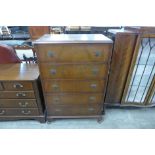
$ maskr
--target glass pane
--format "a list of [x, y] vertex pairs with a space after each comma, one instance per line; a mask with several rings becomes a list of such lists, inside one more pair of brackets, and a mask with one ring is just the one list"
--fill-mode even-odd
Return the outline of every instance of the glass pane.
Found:
[[[143, 103], [147, 94], [148, 90], [152, 80], [155, 73], [155, 38], [143, 38], [141, 42], [141, 46], [140, 46], [136, 62], [131, 78], [127, 94], [125, 101], [128, 102], [132, 102]], [[153, 100], [155, 99], [153, 98], [152, 98]]]

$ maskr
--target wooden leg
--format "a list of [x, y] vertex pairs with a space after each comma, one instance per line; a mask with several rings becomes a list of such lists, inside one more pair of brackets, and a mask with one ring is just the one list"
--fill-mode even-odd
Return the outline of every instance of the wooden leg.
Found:
[[44, 117], [43, 118], [39, 118], [38, 121], [41, 123], [46, 123], [46, 121]]
[[49, 118], [51, 119], [47, 119], [47, 124], [51, 124], [55, 119], [53, 118]]
[[97, 121], [100, 125], [103, 121], [104, 120], [102, 115], [98, 117]]

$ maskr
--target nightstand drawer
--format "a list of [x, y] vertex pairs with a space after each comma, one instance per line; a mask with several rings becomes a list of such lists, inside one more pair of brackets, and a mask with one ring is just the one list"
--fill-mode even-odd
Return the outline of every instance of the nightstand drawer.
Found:
[[10, 116], [8, 115], [15, 116], [26, 116], [37, 115], [35, 116], [39, 115], [38, 109], [34, 108], [23, 109], [19, 109], [13, 108], [14, 109], [10, 108], [0, 108], [0, 116]]
[[9, 99], [22, 98], [20, 99], [25, 98], [35, 98], [35, 95], [33, 91], [2, 91], [4, 92], [0, 92], [0, 98], [3, 99]]
[[0, 90], [3, 90], [2, 83], [0, 81]]
[[48, 115], [57, 116], [77, 116], [81, 115], [79, 116], [84, 115], [82, 116], [89, 115], [101, 115], [101, 112], [102, 110], [100, 106], [68, 106], [70, 107], [62, 106], [53, 106], [52, 108], [48, 109], [47, 108], [47, 113]]
[[43, 80], [43, 86], [46, 93], [53, 92], [51, 93], [62, 92], [60, 93], [65, 92], [103, 92], [105, 87], [105, 80]]
[[0, 108], [37, 108], [37, 104], [35, 99], [30, 99], [32, 100], [28, 99], [23, 99], [25, 100], [17, 99], [0, 99]]
[[46, 95], [47, 104], [52, 108], [52, 105], [64, 105], [68, 106], [73, 105], [97, 105], [102, 103], [103, 101], [103, 94], [101, 93], [95, 93], [79, 94], [80, 93], [72, 94], [68, 94], [62, 93], [64, 94], [50, 94]]
[[28, 82], [18, 81], [10, 82], [6, 81], [8, 82], [3, 82], [4, 90], [8, 91], [12, 91], [27, 90], [33, 90], [33, 87], [32, 82]]
[[75, 79], [92, 78], [102, 78], [102, 79], [106, 77], [107, 75], [107, 65], [98, 63], [80, 64], [58, 64], [46, 63], [42, 63], [40, 64], [41, 70], [41, 76], [44, 78], [49, 78], [53, 79], [57, 78], [61, 79], [65, 79], [69, 78], [70, 79]]
[[109, 44], [86, 44], [88, 45], [82, 44], [74, 44], [68, 45], [70, 44], [60, 45], [50, 45], [46, 44], [48, 45], [38, 45], [38, 51], [39, 61], [42, 62], [108, 62], [109, 58], [110, 53], [111, 55], [111, 50], [112, 46]]

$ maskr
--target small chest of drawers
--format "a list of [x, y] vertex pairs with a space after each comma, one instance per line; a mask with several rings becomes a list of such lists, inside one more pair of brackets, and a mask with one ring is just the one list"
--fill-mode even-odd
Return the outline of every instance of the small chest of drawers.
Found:
[[77, 35], [69, 34], [59, 34], [57, 35], [45, 35], [36, 41], [34, 43], [37, 54], [40, 72], [41, 76], [41, 80], [47, 111], [47, 121], [50, 121], [55, 118], [101, 118], [103, 110], [103, 107], [106, 88], [111, 55], [112, 45], [112, 41], [108, 38], [103, 35], [94, 35], [90, 34], [86, 35], [75, 34]]
[[39, 73], [37, 64], [4, 64], [0, 65], [0, 73], [1, 71], [0, 78], [0, 120], [6, 120], [31, 119], [35, 119], [41, 122], [45, 122], [44, 110], [44, 106], [42, 104], [42, 98], [40, 93], [41, 89], [39, 82]]

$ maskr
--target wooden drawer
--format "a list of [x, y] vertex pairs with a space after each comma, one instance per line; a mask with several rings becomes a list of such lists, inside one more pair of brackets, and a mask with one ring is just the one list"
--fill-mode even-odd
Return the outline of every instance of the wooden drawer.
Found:
[[105, 87], [105, 80], [44, 80], [43, 83], [44, 88], [45, 92], [49, 93], [50, 92], [54, 92], [52, 93], [59, 92], [103, 92]]
[[109, 56], [111, 54], [111, 50], [112, 48], [111, 44], [72, 44], [58, 45], [54, 44], [53, 45], [47, 44], [45, 45], [38, 45], [38, 51], [37, 51], [40, 63], [41, 62], [80, 62], [91, 62], [89, 61], [96, 62], [108, 62]]
[[0, 99], [0, 108], [37, 108], [37, 104], [35, 99], [30, 99], [32, 100], [26, 99], [23, 100], [19, 99]]
[[11, 82], [5, 81], [7, 82], [3, 82], [4, 90], [12, 91], [16, 90], [14, 91], [25, 90], [33, 90], [33, 87], [32, 82], [18, 81]]
[[42, 63], [40, 64], [41, 70], [40, 70], [42, 78], [49, 78], [56, 79], [54, 78], [67, 79], [65, 78], [74, 79], [91, 78], [105, 78], [107, 73], [107, 65], [98, 63], [80, 64], [58, 64], [46, 63]]
[[5, 98], [9, 99], [22, 98], [35, 98], [35, 95], [33, 91], [2, 91], [4, 92], [0, 92], [0, 98], [3, 99], [7, 99]]
[[1, 82], [0, 83], [0, 91], [4, 89], [3, 88]]
[[60, 105], [62, 106], [58, 105], [60, 106], [53, 106], [52, 108], [48, 108], [47, 111], [47, 115], [58, 116], [79, 116], [84, 115], [82, 116], [89, 115], [100, 115], [102, 110], [101, 106], [72, 106], [68, 107], [64, 106]]
[[38, 109], [36, 108], [21, 109], [19, 108], [20, 109], [15, 108], [11, 109], [13, 108], [0, 108], [0, 116], [5, 116], [9, 115], [16, 116], [28, 116], [35, 115], [39, 115]]
[[63, 93], [65, 94], [50, 94], [46, 95], [46, 100], [49, 107], [51, 107], [53, 105], [64, 105], [68, 106], [73, 105], [97, 105], [102, 103], [103, 101], [103, 94], [101, 93], [94, 93], [78, 94], [80, 93], [74, 94], [67, 94]]

